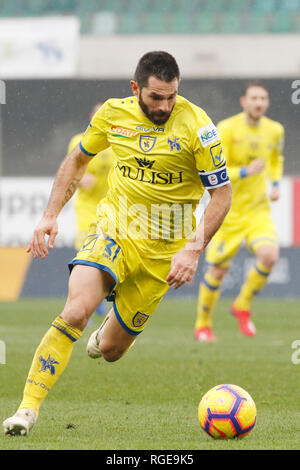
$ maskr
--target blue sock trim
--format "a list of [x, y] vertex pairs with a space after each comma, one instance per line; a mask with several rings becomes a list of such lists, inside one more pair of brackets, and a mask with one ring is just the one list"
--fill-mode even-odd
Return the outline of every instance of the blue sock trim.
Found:
[[271, 272], [264, 272], [260, 270], [257, 266], [256, 264], [255, 266], [255, 270], [256, 268], [257, 273], [265, 277], [268, 277], [270, 273]]
[[72, 336], [64, 330], [53, 324], [50, 325], [52, 326], [58, 330], [62, 333], [66, 335], [72, 342], [76, 342], [78, 340]]
[[207, 282], [205, 278], [204, 278], [202, 282], [209, 290], [214, 291], [218, 290], [221, 287], [219, 286], [214, 286]]

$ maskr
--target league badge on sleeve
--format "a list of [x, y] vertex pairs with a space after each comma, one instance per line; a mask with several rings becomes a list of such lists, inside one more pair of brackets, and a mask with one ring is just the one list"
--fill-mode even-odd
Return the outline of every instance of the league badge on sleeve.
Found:
[[223, 155], [222, 147], [221, 143], [217, 143], [219, 144], [213, 145], [210, 149], [210, 153], [215, 167], [219, 167], [221, 165], [225, 163], [225, 161]]

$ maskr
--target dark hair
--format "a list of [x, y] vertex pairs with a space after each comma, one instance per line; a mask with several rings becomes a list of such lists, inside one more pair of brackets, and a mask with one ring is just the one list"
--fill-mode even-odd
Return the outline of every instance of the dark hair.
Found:
[[153, 51], [149, 52], [142, 56], [138, 63], [135, 71], [134, 78], [137, 82], [140, 88], [148, 85], [148, 80], [150, 76], [154, 76], [159, 79], [166, 82], [171, 82], [175, 78], [179, 79], [180, 75], [179, 68], [176, 61], [174, 57], [168, 53], [163, 51]]
[[241, 96], [245, 96], [249, 88], [255, 87], [259, 87], [263, 89], [267, 92], [269, 92], [268, 91], [265, 85], [261, 81], [257, 80], [253, 80], [249, 82], [244, 86]]

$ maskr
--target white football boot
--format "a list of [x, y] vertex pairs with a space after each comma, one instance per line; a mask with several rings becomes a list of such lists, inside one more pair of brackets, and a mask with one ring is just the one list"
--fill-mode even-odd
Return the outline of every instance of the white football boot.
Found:
[[23, 408], [25, 409], [18, 410], [12, 417], [8, 418], [3, 422], [4, 432], [7, 435], [13, 435], [11, 436], [20, 435], [24, 436], [28, 435], [30, 431], [36, 422], [37, 418], [35, 411], [32, 409]]
[[89, 357], [94, 359], [99, 358], [102, 356], [99, 348], [100, 340], [100, 333], [101, 327], [100, 327], [92, 333], [89, 339], [87, 344], [86, 351]]
[[107, 315], [102, 323], [100, 327], [91, 334], [87, 344], [86, 351], [89, 357], [93, 358], [94, 359], [102, 357], [102, 355], [99, 348], [100, 342], [100, 331], [104, 329], [105, 325], [109, 318], [109, 315]]

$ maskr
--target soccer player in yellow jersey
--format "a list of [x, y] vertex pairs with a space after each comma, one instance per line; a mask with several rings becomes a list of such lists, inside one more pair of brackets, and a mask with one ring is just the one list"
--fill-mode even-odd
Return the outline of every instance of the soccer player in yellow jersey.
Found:
[[[231, 208], [222, 225], [207, 248], [206, 257], [209, 266], [200, 285], [197, 316], [195, 328], [195, 336], [197, 340], [211, 342], [216, 341], [212, 329], [212, 313], [220, 294], [221, 283], [231, 264], [233, 258], [237, 253], [241, 244], [245, 240], [247, 248], [256, 256], [255, 266], [250, 270], [237, 298], [233, 301], [232, 312], [238, 322], [240, 331], [247, 336], [255, 336], [255, 327], [250, 318], [251, 299], [263, 289], [270, 273], [279, 256], [279, 246], [275, 227], [271, 217], [269, 200], [276, 201], [279, 197], [279, 183], [282, 175], [283, 161], [282, 151], [283, 147], [284, 130], [282, 125], [264, 116], [269, 106], [269, 96], [265, 86], [259, 82], [253, 82], [248, 84], [240, 101], [243, 112], [220, 122], [218, 128], [227, 162], [229, 176], [232, 183], [233, 199]], [[267, 181], [270, 177], [272, 184], [271, 194], [267, 195]]]
[[[86, 351], [91, 358], [102, 357], [109, 363], [120, 359], [149, 322], [156, 308], [169, 287], [177, 288], [192, 279], [197, 268], [199, 256], [221, 224], [231, 204], [231, 188], [217, 130], [205, 112], [182, 97], [177, 96], [180, 75], [178, 66], [174, 58], [166, 52], [156, 51], [145, 54], [139, 61], [131, 85], [134, 96], [122, 99], [109, 99], [93, 117], [79, 145], [63, 161], [56, 176], [48, 204], [28, 247], [34, 258], [45, 258], [53, 247], [57, 231], [57, 216], [64, 205], [74, 193], [89, 161], [102, 150], [111, 146], [116, 161], [109, 175], [109, 191], [98, 207], [98, 219], [91, 229], [82, 248], [70, 264], [70, 274], [68, 298], [62, 312], [53, 322], [36, 350], [26, 383], [22, 401], [17, 412], [3, 422], [5, 434], [27, 434], [36, 421], [41, 403], [67, 365], [75, 342], [79, 339], [94, 309], [106, 297], [110, 295], [114, 302], [101, 327], [91, 334]], [[201, 223], [196, 229], [192, 214], [206, 187], [210, 191], [211, 199]], [[49, 236], [47, 249], [44, 235]]]

